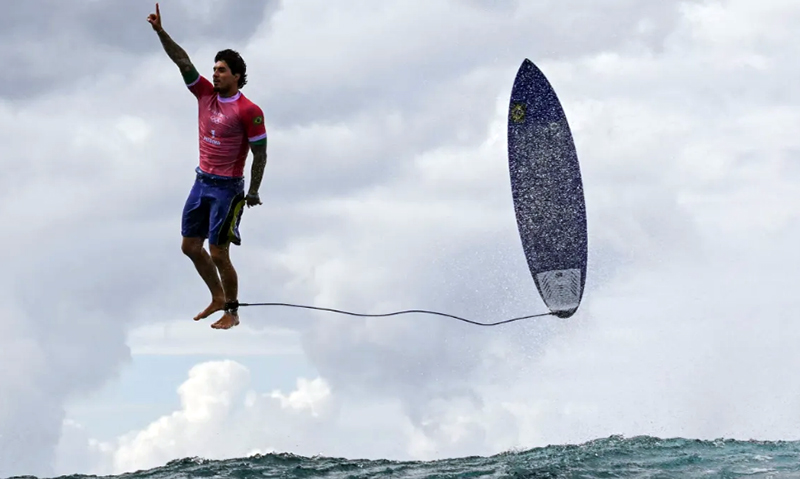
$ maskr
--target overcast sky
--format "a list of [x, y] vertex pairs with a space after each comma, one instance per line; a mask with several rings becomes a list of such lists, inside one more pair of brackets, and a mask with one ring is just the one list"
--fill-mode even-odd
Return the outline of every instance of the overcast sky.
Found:
[[424, 0], [263, 2], [166, 0], [160, 4], [164, 28], [185, 48], [202, 74], [210, 75], [216, 51], [234, 47], [247, 61], [249, 82], [242, 92], [263, 108], [269, 137], [269, 159], [261, 189], [262, 206], [244, 211], [241, 245], [233, 250], [243, 302], [283, 301], [373, 313], [426, 307], [487, 322], [546, 311], [527, 270], [516, 229], [507, 169], [506, 114], [513, 78], [524, 57], [541, 67], [559, 95], [575, 137], [586, 193], [590, 248], [587, 290], [580, 311], [568, 320], [548, 318], [483, 329], [434, 315], [368, 319], [282, 308], [241, 308], [242, 326], [223, 332], [190, 320], [209, 300], [206, 288], [180, 249], [180, 214], [197, 165], [197, 106], [146, 20], [153, 1], [25, 0], [0, 17], [0, 51], [6, 71], [0, 102], [4, 175], [0, 175], [0, 221], [3, 231], [0, 328], [0, 475], [109, 474], [154, 467], [180, 457], [224, 458], [273, 451], [369, 458], [431, 459], [588, 440], [613, 434], [751, 439], [797, 439], [800, 428], [800, 362], [797, 283], [800, 278], [800, 94], [798, 72], [800, 5], [788, 0], [701, 2], [553, 0], [527, 1]]

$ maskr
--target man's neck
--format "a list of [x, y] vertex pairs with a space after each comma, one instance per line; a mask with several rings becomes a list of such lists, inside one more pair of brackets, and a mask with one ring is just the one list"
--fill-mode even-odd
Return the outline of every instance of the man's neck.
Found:
[[240, 92], [239, 91], [238, 89], [230, 89], [232, 90], [222, 91], [218, 91], [218, 94], [220, 98], [230, 98], [236, 96], [236, 94]]

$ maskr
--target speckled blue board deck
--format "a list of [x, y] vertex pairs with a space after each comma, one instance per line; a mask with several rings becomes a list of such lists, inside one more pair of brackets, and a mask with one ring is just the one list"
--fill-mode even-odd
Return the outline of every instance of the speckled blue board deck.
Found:
[[520, 237], [527, 263], [536, 286], [545, 304], [555, 315], [565, 318], [573, 315], [580, 305], [585, 284], [587, 259], [587, 229], [585, 201], [579, 163], [571, 132], [564, 112], [555, 92], [542, 72], [530, 60], [525, 59], [517, 72], [511, 95], [508, 116], [508, 153], [512, 195]]

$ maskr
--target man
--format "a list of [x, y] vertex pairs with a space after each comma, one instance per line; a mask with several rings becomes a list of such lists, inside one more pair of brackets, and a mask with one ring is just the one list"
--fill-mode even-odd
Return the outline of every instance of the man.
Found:
[[[225, 314], [211, 326], [217, 329], [228, 329], [239, 324], [238, 311], [238, 277], [229, 257], [229, 244], [242, 244], [238, 229], [244, 203], [249, 207], [261, 204], [258, 193], [267, 159], [267, 139], [262, 110], [239, 91], [246, 83], [246, 64], [236, 51], [224, 50], [217, 53], [213, 70], [213, 85], [197, 71], [186, 52], [172, 40], [162, 27], [159, 6], [156, 2], [156, 13], [148, 15], [148, 20], [157, 34], [167, 54], [179, 68], [186, 85], [198, 100], [199, 130], [199, 164], [196, 170], [197, 175], [184, 207], [182, 219], [182, 250], [192, 261], [211, 292], [212, 300], [207, 308], [195, 316], [194, 320], [203, 319], [222, 309]], [[253, 154], [250, 188], [245, 196], [243, 173], [249, 147]], [[209, 253], [202, 247], [207, 237], [209, 244]]]

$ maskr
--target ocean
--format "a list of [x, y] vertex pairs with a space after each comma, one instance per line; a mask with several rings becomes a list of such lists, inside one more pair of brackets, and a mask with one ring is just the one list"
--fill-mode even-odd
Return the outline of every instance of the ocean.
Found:
[[[200, 458], [187, 458], [170, 462], [161, 467], [111, 477], [130, 479], [237, 478], [332, 478], [340, 479], [373, 478], [516, 478], [522, 479], [591, 478], [800, 478], [800, 442], [717, 440], [697, 440], [677, 438], [663, 439], [645, 436], [628, 438], [613, 436], [575, 445], [556, 445], [526, 450], [510, 451], [489, 457], [468, 457], [429, 461], [362, 460], [325, 457], [303, 457], [290, 454], [269, 454], [229, 460], [207, 460]], [[75, 475], [62, 477], [72, 479], [87, 478], [92, 476]]]

